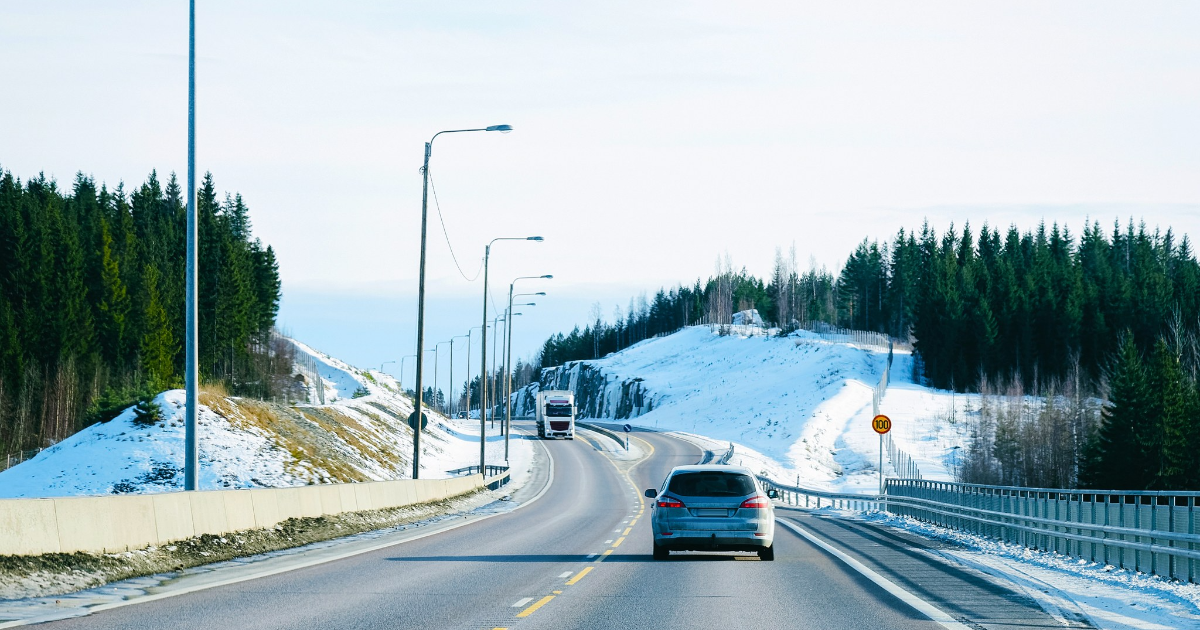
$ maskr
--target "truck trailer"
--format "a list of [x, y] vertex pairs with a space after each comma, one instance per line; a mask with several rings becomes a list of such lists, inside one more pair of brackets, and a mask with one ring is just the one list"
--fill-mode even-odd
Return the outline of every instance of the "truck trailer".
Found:
[[536, 403], [536, 424], [539, 437], [545, 439], [560, 437], [573, 440], [575, 432], [575, 414], [576, 410], [573, 391], [551, 391], [538, 392]]

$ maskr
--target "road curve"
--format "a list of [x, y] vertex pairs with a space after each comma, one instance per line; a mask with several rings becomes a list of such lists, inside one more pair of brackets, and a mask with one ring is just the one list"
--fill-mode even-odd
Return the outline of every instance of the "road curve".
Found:
[[[744, 554], [680, 554], [667, 561], [652, 560], [647, 506], [640, 497], [642, 489], [658, 486], [672, 466], [695, 463], [702, 455], [695, 446], [664, 434], [638, 430], [633, 435], [651, 456], [635, 465], [611, 460], [586, 439], [541, 442], [554, 462], [554, 482], [539, 500], [518, 510], [424, 538], [293, 571], [46, 624], [50, 628], [164, 628], [230, 630], [236, 628], [484, 628], [677, 628], [716, 629], [780, 627], [833, 629], [876, 628], [913, 629], [944, 628], [825, 551], [784, 527], [776, 528], [776, 562], [763, 562]], [[836, 545], [883, 545], [871, 528], [840, 528], [821, 523], [822, 531], [839, 536]], [[975, 584], [973, 606], [983, 606], [1009, 595]], [[1023, 614], [1032, 619], [1042, 611], [1023, 603], [1009, 608], [1008, 629]], [[929, 579], [940, 580], [934, 563], [920, 567]], [[782, 518], [803, 519], [809, 516], [779, 511]], [[885, 539], [895, 547], [904, 547], [894, 539]]]

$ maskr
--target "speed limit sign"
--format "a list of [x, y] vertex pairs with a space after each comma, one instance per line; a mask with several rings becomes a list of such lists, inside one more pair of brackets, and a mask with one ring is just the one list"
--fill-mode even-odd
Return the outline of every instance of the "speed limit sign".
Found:
[[891, 419], [884, 415], [876, 415], [872, 421], [872, 427], [874, 431], [881, 435], [888, 433], [890, 431], [892, 424]]

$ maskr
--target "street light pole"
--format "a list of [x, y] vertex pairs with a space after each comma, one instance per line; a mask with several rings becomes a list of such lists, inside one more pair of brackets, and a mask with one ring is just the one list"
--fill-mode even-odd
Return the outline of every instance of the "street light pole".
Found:
[[396, 363], [395, 359], [390, 361], [386, 361], [382, 363], [379, 371], [382, 373], [384, 372], [384, 366], [388, 364], [392, 364]]
[[[504, 422], [505, 448], [505, 461], [508, 462], [508, 457], [509, 437], [511, 432], [512, 380], [513, 367], [511, 362], [513, 329], [514, 321], [509, 321], [506, 328], [507, 338], [505, 343], [507, 356], [505, 362], [505, 386], [506, 418]], [[510, 305], [510, 311], [513, 306], [536, 306], [535, 302]], [[520, 315], [520, 313], [513, 313], [512, 316]]]
[[[467, 406], [467, 410], [468, 418], [471, 408], [470, 374], [471, 355], [471, 337], [474, 332], [472, 331], [481, 327], [472, 327], [469, 331], [467, 336], [468, 338], [467, 361], [467, 377], [466, 375], [467, 389], [465, 395]], [[483, 382], [481, 377], [481, 387], [482, 389]]]
[[186, 228], [186, 267], [185, 288], [186, 298], [185, 331], [185, 416], [184, 490], [191, 491], [197, 489], [198, 469], [197, 419], [198, 413], [198, 311], [197, 290], [198, 268], [198, 228], [195, 186], [195, 0], [189, 2], [188, 163], [188, 188]]
[[439, 413], [445, 413], [444, 407], [439, 396], [440, 388], [437, 375], [438, 373], [438, 365], [439, 353], [437, 349], [442, 345], [449, 343], [448, 341], [436, 342], [434, 349], [435, 359], [435, 377], [433, 383], [433, 390], [434, 406], [438, 409]]
[[421, 221], [421, 245], [419, 271], [417, 334], [415, 390], [414, 411], [417, 419], [416, 427], [413, 431], [413, 479], [419, 479], [420, 459], [421, 410], [423, 405], [422, 379], [424, 344], [425, 281], [427, 233], [427, 207], [429, 178], [428, 169], [432, 145], [438, 136], [444, 133], [454, 133], [480, 131], [496, 131], [507, 132], [512, 130], [511, 125], [495, 125], [484, 128], [441, 131], [437, 133], [424, 146], [424, 163], [422, 169], [423, 185]]
[[[505, 437], [505, 461], [509, 461], [509, 448], [511, 428], [511, 359], [512, 321], [506, 323], [506, 346], [505, 395], [506, 415], [503, 432]], [[539, 276], [525, 276], [515, 278], [510, 284], [510, 288], [507, 312], [511, 313], [513, 308], [514, 288], [517, 281], [525, 279], [553, 279], [551, 274]]]
[[410, 358], [415, 358], [416, 355], [407, 355], [401, 359], [400, 363], [401, 367], [401, 372], [399, 386], [400, 384], [401, 394], [403, 394], [404, 386], [404, 361]]
[[[495, 386], [496, 372], [496, 359], [495, 344], [496, 336], [493, 336], [493, 356], [491, 370], [484, 373], [490, 373], [490, 377], [488, 377], [488, 391], [490, 395], [490, 399], [498, 399]], [[506, 321], [507, 316], [502, 317], [498, 315], [493, 319], [492, 328], [494, 335], [499, 335], [500, 323]], [[495, 412], [492, 415], [492, 428], [495, 428]], [[499, 404], [493, 401], [493, 405]]]
[[[454, 395], [455, 382], [453, 375], [454, 351], [454, 340], [460, 338], [467, 338], [469, 335], [461, 335], [457, 336], [453, 336], [450, 340], [451, 347], [450, 362], [450, 411], [452, 416], [456, 415], [457, 403], [457, 399]], [[469, 353], [468, 355], [468, 365], [469, 363]]]
[[[484, 275], [481, 344], [481, 375], [485, 375], [487, 371], [486, 351], [487, 329], [487, 307], [489, 298], [488, 287], [490, 248], [496, 242], [502, 240], [520, 240], [543, 241], [541, 235], [522, 238], [516, 237], [501, 237], [493, 239], [485, 248], [484, 265]], [[485, 475], [486, 467], [486, 416], [485, 412], [486, 402], [486, 389], [483, 385], [483, 380], [481, 376], [480, 401], [480, 428], [481, 432], [480, 439], [480, 473]]]

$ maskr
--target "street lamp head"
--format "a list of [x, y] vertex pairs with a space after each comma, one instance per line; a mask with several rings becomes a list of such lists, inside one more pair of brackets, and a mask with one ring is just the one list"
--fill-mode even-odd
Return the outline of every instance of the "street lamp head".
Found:
[[539, 242], [544, 241], [544, 238], [540, 236], [532, 236], [527, 238], [526, 240], [534, 241], [538, 241]]
[[545, 275], [541, 276], [541, 278], [546, 279], [553, 279], [553, 275]]
[[544, 292], [537, 292], [530, 295], [542, 296], [544, 296], [547, 294]]
[[494, 125], [486, 127], [486, 131], [499, 131], [503, 133], [507, 133], [513, 130], [512, 126], [504, 124], [502, 125]]

